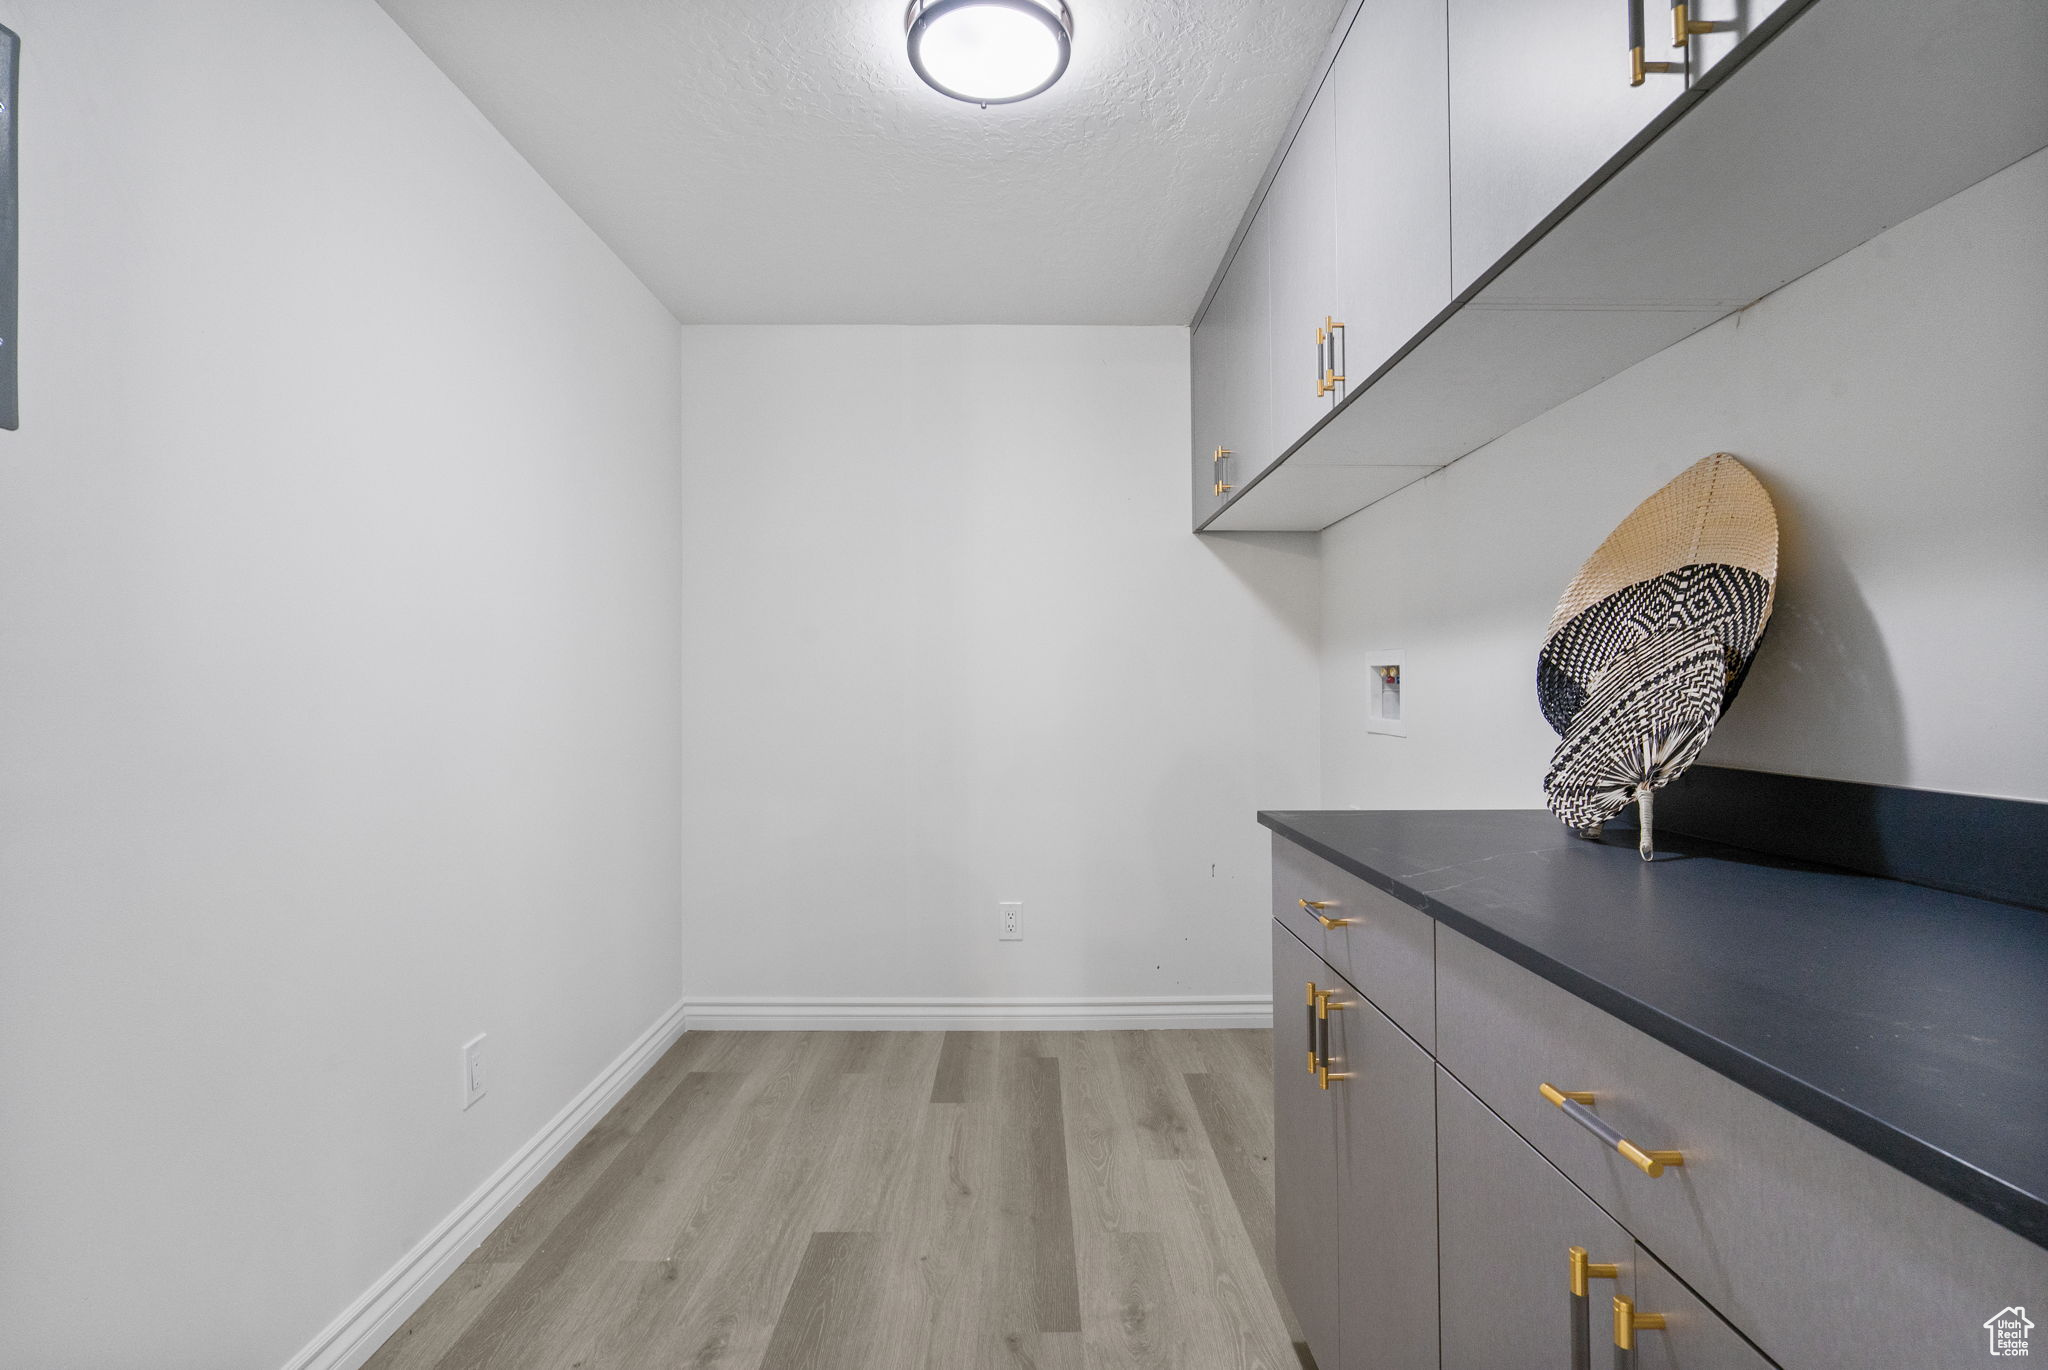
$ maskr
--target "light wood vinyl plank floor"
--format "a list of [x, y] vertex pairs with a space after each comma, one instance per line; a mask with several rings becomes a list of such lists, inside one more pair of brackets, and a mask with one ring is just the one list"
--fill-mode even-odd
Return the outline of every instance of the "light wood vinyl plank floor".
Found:
[[1095, 1033], [687, 1033], [374, 1356], [365, 1370], [1279, 1370], [1314, 1370], [1278, 1290], [1273, 1254], [1269, 1033], [1250, 1031]]

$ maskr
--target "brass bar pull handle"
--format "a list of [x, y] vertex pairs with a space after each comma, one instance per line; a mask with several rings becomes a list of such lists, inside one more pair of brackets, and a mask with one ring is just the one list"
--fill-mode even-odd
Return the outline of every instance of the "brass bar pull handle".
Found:
[[1224, 471], [1222, 464], [1226, 459], [1234, 455], [1234, 450], [1219, 446], [1212, 453], [1212, 464], [1217, 477], [1213, 487], [1214, 493], [1220, 497], [1235, 488], [1232, 484], [1225, 482], [1222, 478]]
[[1317, 1011], [1318, 991], [1314, 981], [1307, 981], [1306, 987], [1307, 1068], [1309, 1075], [1316, 1075], [1319, 1064], [1317, 1054], [1318, 1039], [1317, 1032]]
[[1328, 1002], [1330, 991], [1326, 989], [1318, 992], [1315, 1007], [1318, 1066], [1317, 1072], [1319, 1088], [1327, 1090], [1328, 1046]]
[[1618, 1295], [1613, 1298], [1613, 1339], [1614, 1351], [1613, 1364], [1616, 1370], [1635, 1370], [1636, 1333], [1645, 1330], [1664, 1330], [1668, 1324], [1664, 1314], [1645, 1314], [1636, 1312], [1633, 1300]]
[[1316, 371], [1316, 394], [1318, 398], [1326, 397], [1329, 389], [1327, 379], [1330, 369], [1329, 336], [1324, 328], [1319, 325], [1316, 335], [1317, 348]]
[[1687, 0], [1673, 0], [1671, 8], [1673, 24], [1673, 47], [1677, 49], [1688, 48], [1690, 36], [1731, 30], [1735, 25], [1716, 21], [1704, 21], [1692, 18]]
[[1332, 918], [1324, 915], [1321, 910], [1338, 906], [1332, 901], [1312, 901], [1304, 898], [1298, 900], [1299, 905], [1313, 917], [1326, 930], [1333, 930], [1357, 924], [1360, 920], [1351, 918]]
[[1683, 1153], [1676, 1151], [1650, 1151], [1639, 1148], [1592, 1112], [1595, 1094], [1584, 1091], [1560, 1091], [1545, 1081], [1539, 1088], [1543, 1097], [1561, 1110], [1577, 1124], [1623, 1156], [1652, 1179], [1659, 1176], [1668, 1168], [1684, 1165]]
[[1643, 0], [1626, 0], [1630, 59], [1630, 87], [1638, 87], [1644, 84], [1646, 73], [1684, 73], [1684, 63], [1660, 62], [1646, 62], [1644, 58], [1645, 46]]
[[1328, 1090], [1332, 1081], [1339, 1081], [1351, 1078], [1351, 1074], [1334, 1072], [1330, 1070], [1331, 1056], [1330, 1051], [1329, 1014], [1344, 1009], [1346, 1005], [1332, 1001], [1335, 991], [1327, 989], [1319, 992], [1317, 1000], [1318, 1035], [1320, 1062], [1317, 1073], [1319, 1089]]
[[1570, 1370], [1591, 1370], [1590, 1282], [1595, 1279], [1619, 1279], [1618, 1265], [1590, 1262], [1586, 1248], [1574, 1246], [1568, 1249], [1571, 1272], [1569, 1290], [1571, 1347]]
[[1345, 325], [1326, 315], [1324, 330], [1327, 337], [1326, 353], [1323, 365], [1323, 379], [1319, 394], [1335, 395], [1347, 378], [1339, 369], [1343, 362], [1339, 355], [1338, 334], [1345, 331]]

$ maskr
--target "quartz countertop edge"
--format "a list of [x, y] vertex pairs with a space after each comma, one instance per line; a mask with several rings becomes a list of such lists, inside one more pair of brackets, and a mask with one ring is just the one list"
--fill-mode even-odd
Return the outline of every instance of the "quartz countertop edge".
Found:
[[[1357, 828], [1371, 828], [1374, 816], [1397, 821], [1528, 818], [1531, 834], [1547, 827], [1551, 848], [1603, 846], [1616, 851], [1620, 842], [1588, 843], [1568, 836], [1545, 811], [1261, 811], [1257, 821], [1277, 834], [1637, 1029], [2036, 1244], [2048, 1248], [2048, 1199], [1942, 1143], [1927, 1138], [1809, 1077], [1794, 1059], [1774, 1059], [1730, 1042], [1723, 1036], [1614, 981], [1616, 977], [1501, 926], [1455, 900], [1454, 890], [1471, 887], [1471, 880], [1454, 878], [1444, 890], [1419, 887], [1418, 874], [1441, 878], [1505, 855], [1544, 855], [1520, 845], [1512, 854], [1475, 849], [1468, 861], [1439, 863], [1402, 876], [1381, 867], [1404, 865], [1387, 860], [1385, 843], [1345, 842], [1329, 829], [1347, 821]], [[1825, 883], [1874, 879], [1670, 837], [1659, 842], [1670, 854], [1731, 864], [1750, 859], [1788, 879]], [[2011, 907], [1883, 880], [1888, 891], [1910, 891], [1929, 900], [1959, 901], [2012, 914]], [[2048, 947], [2048, 914], [2018, 911], [2042, 920], [2042, 947]], [[1633, 832], [1625, 834], [1627, 860], [1636, 862]], [[2048, 1172], [2048, 1139], [2043, 1140], [2043, 1170]], [[2048, 1076], [2048, 1057], [2039, 1067]]]

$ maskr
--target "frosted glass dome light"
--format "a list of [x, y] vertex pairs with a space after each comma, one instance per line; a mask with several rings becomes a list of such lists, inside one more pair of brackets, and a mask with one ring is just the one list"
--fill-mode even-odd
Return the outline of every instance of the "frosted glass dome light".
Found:
[[1063, 75], [1070, 57], [1072, 20], [1061, 0], [914, 0], [905, 15], [910, 63], [923, 80], [944, 95], [983, 106], [1020, 101], [1045, 91]]

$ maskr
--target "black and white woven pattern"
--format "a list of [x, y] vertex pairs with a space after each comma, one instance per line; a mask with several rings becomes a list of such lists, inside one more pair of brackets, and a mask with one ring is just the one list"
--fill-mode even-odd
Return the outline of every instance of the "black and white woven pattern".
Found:
[[1629, 586], [1592, 604], [1556, 631], [1538, 655], [1537, 687], [1540, 707], [1555, 731], [1565, 735], [1610, 664], [1654, 635], [1673, 630], [1709, 633], [1723, 645], [1728, 677], [1718, 706], [1724, 710], [1732, 701], [1753, 655], [1771, 605], [1772, 584], [1754, 571], [1719, 563], [1691, 564]]
[[1726, 645], [1711, 628], [1688, 627], [1656, 632], [1613, 658], [1572, 719], [1554, 755], [1544, 785], [1548, 806], [1565, 824], [1577, 829], [1593, 828], [1634, 800], [1640, 791], [1658, 789], [1689, 767], [1707, 740], [1721, 712], [1729, 677]]

